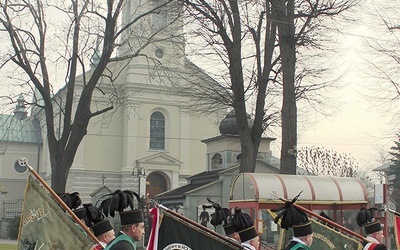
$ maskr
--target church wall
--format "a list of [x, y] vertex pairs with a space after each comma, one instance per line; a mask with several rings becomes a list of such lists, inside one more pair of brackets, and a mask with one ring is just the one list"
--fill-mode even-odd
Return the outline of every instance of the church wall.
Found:
[[0, 182], [5, 189], [8, 193], [3, 196], [5, 200], [14, 200], [18, 199], [23, 198], [26, 185], [26, 183], [28, 176], [25, 176], [27, 177], [23, 179], [5, 178], [0, 178]]
[[219, 114], [210, 115], [209, 117], [204, 116], [200, 117], [196, 116], [192, 116], [190, 124], [190, 138], [192, 138], [190, 141], [190, 156], [189, 163], [190, 161], [191, 174], [195, 174], [207, 170], [207, 160], [206, 155], [207, 149], [207, 145], [201, 142], [201, 140], [212, 137], [219, 134], [218, 129], [217, 121], [220, 122]]
[[89, 125], [87, 134], [84, 139], [84, 169], [88, 170], [109, 171], [121, 171], [122, 165], [122, 140], [123, 140], [121, 120], [118, 118], [106, 124], [97, 123], [96, 127], [94, 125], [102, 118], [95, 118]]
[[207, 142], [208, 152], [209, 153], [221, 152], [226, 151], [235, 151], [240, 152], [241, 149], [240, 144], [240, 140], [237, 138], [239, 137], [226, 137], [218, 140], [212, 141]]
[[268, 139], [262, 138], [260, 143], [259, 152], [266, 152], [270, 154], [272, 154], [272, 152], [270, 148], [270, 143], [272, 142], [273, 144], [273, 142], [269, 137]]
[[37, 144], [17, 143], [9, 142], [5, 144], [7, 146], [4, 154], [0, 154], [0, 182], [5, 188], [8, 192], [4, 197], [7, 199], [13, 199], [22, 198], [25, 188], [27, 179], [29, 175], [29, 171], [27, 170], [23, 173], [18, 173], [14, 168], [14, 163], [21, 157], [27, 158], [28, 162], [35, 170], [37, 170], [38, 158], [40, 155], [38, 154], [39, 150], [39, 146]]
[[14, 168], [14, 164], [19, 158], [23, 157], [27, 158], [29, 164], [35, 169], [37, 169], [38, 158], [39, 149], [38, 151], [39, 146], [35, 144], [19, 143], [15, 143], [11, 143], [7, 143], [7, 148], [4, 154], [0, 155], [1, 163], [0, 177], [6, 178], [21, 179], [26, 180], [29, 174], [27, 170], [25, 173], [20, 173], [16, 172]]
[[[100, 187], [105, 185], [113, 192], [118, 189], [125, 189], [125, 187], [122, 187], [121, 182], [123, 176], [120, 172], [108, 171], [104, 171], [80, 170], [76, 170], [72, 169], [69, 174], [69, 178], [71, 185], [67, 188], [68, 192], [79, 192], [81, 198], [83, 203], [91, 202], [91, 198], [90, 194]], [[127, 188], [132, 190], [132, 187]]]

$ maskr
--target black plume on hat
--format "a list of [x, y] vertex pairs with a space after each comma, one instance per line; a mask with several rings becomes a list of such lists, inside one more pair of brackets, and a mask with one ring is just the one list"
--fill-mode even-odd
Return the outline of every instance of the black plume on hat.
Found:
[[258, 236], [258, 234], [255, 228], [253, 220], [247, 213], [243, 213], [240, 209], [236, 207], [235, 210], [235, 214], [233, 215], [232, 222], [236, 232], [238, 232], [241, 240], [243, 242], [247, 241], [254, 238]]
[[210, 222], [213, 226], [224, 225], [226, 225], [231, 218], [231, 213], [229, 209], [227, 208], [222, 208], [218, 203], [211, 201], [208, 197], [207, 199], [212, 205], [212, 206], [215, 210], [215, 211], [211, 216], [212, 218]]
[[365, 226], [366, 225], [373, 221], [374, 217], [374, 210], [377, 210], [377, 208], [371, 208], [367, 209], [364, 207], [362, 207], [358, 213], [356, 217], [357, 224], [361, 227]]
[[72, 193], [65, 193], [57, 194], [64, 203], [72, 210], [78, 208], [81, 204], [82, 203], [78, 192], [74, 192]]
[[87, 226], [90, 227], [106, 218], [105, 217], [100, 211], [99, 208], [95, 206], [90, 203], [87, 204], [83, 204], [83, 206], [85, 209], [85, 217], [83, 218]]
[[286, 201], [284, 205], [276, 209], [271, 209], [271, 211], [276, 212], [277, 216], [275, 217], [274, 222], [277, 224], [280, 218], [281, 220], [281, 228], [288, 229], [289, 227], [293, 227], [294, 225], [298, 225], [306, 223], [309, 221], [308, 218], [307, 214], [303, 211], [293, 206], [292, 205], [296, 202], [302, 191], [299, 194], [290, 201]]
[[119, 212], [119, 213], [123, 212], [126, 208], [130, 207], [132, 211], [134, 208], [133, 204], [134, 202], [134, 198], [135, 196], [138, 201], [140, 204], [140, 198], [138, 194], [132, 191], [128, 190], [126, 190], [122, 191], [118, 189], [113, 193], [104, 195], [98, 200], [100, 201], [103, 197], [108, 197], [100, 203], [99, 210], [106, 216], [110, 215], [111, 217], [115, 217], [115, 212]]
[[90, 203], [86, 203], [88, 204], [83, 204], [83, 207], [73, 210], [73, 211], [78, 218], [82, 220], [83, 220], [86, 225], [86, 226], [90, 227], [95, 224], [103, 220], [104, 219], [104, 215], [98, 210], [100, 209]]
[[243, 213], [240, 208], [235, 207], [235, 212], [233, 216], [233, 220], [232, 221], [234, 226], [237, 231], [240, 231], [250, 227], [254, 226], [254, 223], [252, 218], [247, 213]]

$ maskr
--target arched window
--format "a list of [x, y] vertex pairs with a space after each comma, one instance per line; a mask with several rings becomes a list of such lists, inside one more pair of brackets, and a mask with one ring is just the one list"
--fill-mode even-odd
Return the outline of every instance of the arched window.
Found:
[[212, 162], [211, 168], [213, 169], [217, 169], [222, 167], [223, 161], [222, 155], [218, 153], [217, 153], [215, 154], [214, 154], [211, 160]]
[[166, 178], [162, 174], [153, 172], [149, 174], [146, 179], [146, 194], [150, 195], [149, 196], [149, 198], [154, 199], [156, 195], [157, 195], [163, 192], [167, 191], [168, 186]]
[[157, 111], [151, 115], [150, 122], [150, 149], [165, 149], [165, 118], [164, 116], [161, 112]]

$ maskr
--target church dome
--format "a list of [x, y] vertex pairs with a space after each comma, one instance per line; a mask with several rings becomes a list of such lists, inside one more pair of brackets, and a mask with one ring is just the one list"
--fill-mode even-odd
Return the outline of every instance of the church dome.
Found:
[[[239, 135], [239, 133], [234, 109], [233, 111], [232, 109], [220, 123], [219, 128], [221, 135]], [[249, 126], [251, 127], [252, 126], [252, 122], [251, 118], [249, 114], [246, 114]]]

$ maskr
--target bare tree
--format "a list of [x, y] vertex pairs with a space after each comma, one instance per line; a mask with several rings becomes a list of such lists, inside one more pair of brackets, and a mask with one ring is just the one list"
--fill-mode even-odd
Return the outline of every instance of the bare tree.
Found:
[[400, 45], [400, 17], [396, 3], [376, 1], [366, 4], [363, 25], [371, 25], [368, 20], [374, 20], [373, 24], [374, 26], [373, 32], [368, 32], [368, 34], [363, 40], [365, 47], [362, 51], [364, 60], [359, 67], [364, 72], [363, 84], [363, 91], [362, 92], [371, 103], [369, 108], [377, 110], [387, 122], [391, 124], [387, 131], [386, 136], [393, 137], [393, 131], [399, 129], [398, 124], [400, 117], [400, 77], [399, 73], [400, 59], [399, 47]]
[[[100, 84], [104, 78], [112, 85], [113, 81], [118, 77], [118, 73], [109, 68], [110, 62], [124, 60], [141, 55], [141, 51], [154, 40], [155, 33], [143, 38], [135, 46], [128, 44], [122, 37], [130, 37], [132, 30], [130, 28], [153, 13], [157, 13], [162, 8], [168, 5], [172, 0], [163, 1], [152, 7], [141, 1], [135, 1], [136, 6], [141, 6], [142, 10], [138, 8], [137, 15], [124, 20], [119, 24], [121, 13], [129, 1], [120, 0], [94, 1], [49, 1], [12, 0], [0, 2], [1, 11], [0, 18], [2, 25], [1, 34], [8, 50], [2, 57], [1, 68], [5, 70], [5, 65], [15, 65], [16, 69], [11, 77], [24, 87], [35, 93], [31, 105], [42, 110], [45, 120], [52, 173], [51, 178], [51, 183], [53, 190], [60, 193], [65, 191], [67, 177], [79, 145], [86, 134], [90, 119], [113, 109], [115, 104], [111, 100], [118, 100], [118, 93], [115, 88], [110, 90]], [[63, 97], [54, 96], [53, 88], [56, 88], [58, 79], [52, 76], [54, 70], [51, 65], [65, 62]], [[98, 110], [93, 110], [93, 96], [95, 91], [109, 97], [109, 102]], [[111, 58], [119, 45], [129, 46], [131, 53], [120, 57]], [[55, 119], [57, 110], [61, 110], [63, 117], [58, 132], [55, 127]], [[98, 52], [95, 57], [88, 60], [96, 47]], [[51, 16], [56, 16], [56, 22], [49, 22]], [[87, 71], [86, 67], [90, 62], [91, 68]], [[126, 62], [117, 67], [123, 68]], [[129, 7], [133, 8], [133, 4], [129, 3]]]
[[347, 154], [342, 154], [332, 150], [326, 149], [322, 147], [307, 147], [302, 149], [298, 153], [298, 166], [309, 175], [328, 176], [351, 177], [356, 177], [358, 172], [358, 164], [354, 158]]
[[[277, 115], [281, 107], [282, 130], [281, 173], [286, 174], [296, 174], [297, 116], [297, 110], [296, 103], [299, 98], [307, 98], [307, 93], [323, 87], [314, 83], [307, 84], [301, 81], [302, 75], [307, 69], [296, 74], [296, 51], [299, 47], [317, 45], [316, 40], [312, 35], [322, 27], [321, 23], [324, 17], [329, 18], [342, 13], [354, 5], [355, 1], [348, 0], [336, 1], [285, 1], [281, 0], [261, 1], [225, 1], [203, 0], [190, 1], [182, 0], [187, 8], [189, 15], [188, 19], [194, 27], [191, 31], [194, 37], [201, 40], [202, 44], [197, 46], [198, 55], [203, 55], [202, 59], [207, 58], [208, 62], [205, 67], [215, 72], [214, 78], [218, 80], [220, 85], [211, 87], [197, 86], [199, 96], [211, 101], [218, 101], [233, 108], [235, 112], [241, 143], [242, 156], [240, 166], [240, 172], [254, 172], [257, 153], [261, 137], [267, 127], [277, 121]], [[217, 92], [216, 99], [210, 100], [206, 94], [212, 91]], [[249, 124], [248, 113], [251, 109], [253, 122]], [[283, 96], [283, 105], [275, 104]]]

